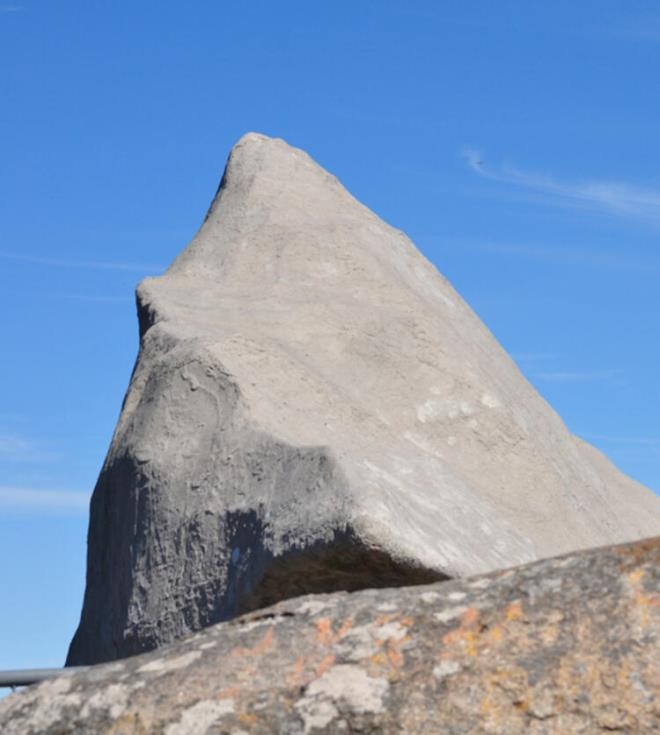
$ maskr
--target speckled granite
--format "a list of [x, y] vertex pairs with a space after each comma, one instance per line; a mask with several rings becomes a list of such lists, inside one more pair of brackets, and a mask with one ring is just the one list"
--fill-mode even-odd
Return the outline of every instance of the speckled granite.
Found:
[[161, 650], [63, 676], [0, 701], [0, 731], [5, 735], [202, 735], [379, 733], [413, 735], [514, 734], [555, 735], [610, 733], [647, 734], [658, 732], [660, 725], [660, 538], [629, 545], [592, 550], [484, 576], [423, 586], [310, 596], [291, 600], [216, 626]]

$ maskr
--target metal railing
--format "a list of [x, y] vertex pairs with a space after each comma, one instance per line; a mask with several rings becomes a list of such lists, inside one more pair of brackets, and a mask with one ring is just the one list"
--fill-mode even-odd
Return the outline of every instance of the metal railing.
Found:
[[0, 688], [13, 688], [27, 686], [59, 675], [68, 672], [84, 670], [89, 667], [83, 666], [78, 667], [57, 668], [27, 669], [0, 671]]

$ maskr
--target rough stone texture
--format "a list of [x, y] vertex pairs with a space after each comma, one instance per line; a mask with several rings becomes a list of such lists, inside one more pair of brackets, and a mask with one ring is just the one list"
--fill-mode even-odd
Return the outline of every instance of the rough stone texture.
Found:
[[609, 733], [647, 734], [660, 732], [660, 539], [585, 552], [490, 575], [423, 586], [303, 597], [212, 627], [165, 649], [63, 676], [0, 701], [0, 731], [5, 735], [159, 735], [202, 735], [382, 733], [419, 734], [559, 735]]
[[98, 662], [145, 651], [243, 611], [296, 594], [420, 582], [479, 573], [581, 548], [660, 534], [660, 499], [618, 472], [602, 455], [573, 437], [450, 285], [404, 236], [371, 213], [305, 154], [280, 141], [249, 133], [232, 151], [221, 187], [197, 236], [162, 277], [147, 279], [137, 289], [141, 347], [124, 405], [91, 505], [86, 592], [81, 621], [67, 658], [70, 664]]

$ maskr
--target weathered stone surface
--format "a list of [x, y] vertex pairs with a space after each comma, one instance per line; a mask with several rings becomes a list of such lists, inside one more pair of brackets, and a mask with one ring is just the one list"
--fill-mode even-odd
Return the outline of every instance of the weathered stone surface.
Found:
[[559, 735], [609, 733], [648, 734], [660, 731], [660, 539], [630, 545], [594, 550], [489, 575], [422, 586], [303, 597], [215, 626], [161, 650], [60, 677], [0, 701], [0, 731], [5, 735], [103, 735], [170, 735], [370, 733], [417, 735], [454, 735], [487, 733], [491, 735]]
[[151, 649], [215, 622], [294, 594], [428, 581], [479, 573], [581, 548], [660, 534], [660, 499], [622, 475], [595, 450], [574, 439], [461, 298], [403, 234], [382, 222], [305, 154], [280, 141], [249, 134], [234, 147], [218, 193], [198, 235], [162, 277], [145, 280], [138, 289], [141, 348], [122, 413], [91, 504], [86, 595], [80, 625], [70, 649], [70, 665], [109, 660]]

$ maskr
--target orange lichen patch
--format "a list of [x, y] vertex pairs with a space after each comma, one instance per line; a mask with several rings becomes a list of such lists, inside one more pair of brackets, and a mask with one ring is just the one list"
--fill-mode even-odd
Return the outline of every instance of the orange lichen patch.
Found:
[[235, 686], [224, 688], [218, 692], [215, 696], [218, 699], [232, 699], [238, 696], [240, 692], [239, 687]]
[[352, 618], [347, 619], [340, 627], [335, 634], [333, 631], [332, 621], [328, 618], [320, 618], [315, 622], [316, 628], [316, 638], [319, 643], [324, 646], [330, 646], [342, 639], [350, 630], [353, 626], [353, 622]]
[[452, 630], [445, 634], [442, 638], [442, 642], [444, 646], [451, 646], [463, 640], [465, 635], [466, 631], [459, 627]]
[[275, 636], [274, 632], [274, 628], [270, 627], [266, 632], [260, 642], [255, 646], [253, 650], [256, 655], [261, 655], [272, 648], [274, 644]]
[[336, 642], [340, 640], [350, 631], [353, 626], [353, 619], [349, 619], [344, 622], [335, 635], [334, 641]]
[[471, 607], [461, 614], [459, 627], [452, 630], [443, 636], [442, 641], [445, 646], [462, 645], [469, 656], [476, 656], [478, 649], [478, 645], [481, 635], [481, 631], [478, 626], [480, 614], [476, 608]]
[[320, 618], [314, 622], [317, 630], [316, 637], [318, 642], [322, 645], [329, 646], [332, 642], [333, 637], [332, 634], [332, 621], [328, 618]]
[[336, 656], [333, 654], [329, 654], [325, 657], [324, 657], [317, 667], [316, 670], [315, 675], [317, 678], [323, 675], [336, 661]]
[[466, 653], [471, 656], [476, 656], [478, 649], [478, 641], [479, 635], [476, 631], [459, 627], [449, 632], [443, 636], [442, 641], [445, 646], [451, 646], [462, 645], [465, 649]]
[[643, 563], [653, 563], [653, 556], [657, 559], [660, 548], [660, 536], [629, 544], [619, 546], [612, 549], [623, 559], [620, 568], [622, 572], [633, 567], [637, 567]]
[[461, 616], [461, 625], [464, 627], [469, 627], [474, 626], [477, 622], [479, 618], [479, 611], [473, 607], [469, 607]]
[[653, 593], [647, 593], [644, 589], [642, 583], [645, 576], [645, 569], [639, 568], [628, 574], [628, 582], [632, 588], [633, 598], [637, 609], [639, 622], [642, 627], [647, 627], [650, 622], [652, 608], [660, 608], [660, 595]]
[[239, 647], [235, 648], [230, 652], [230, 656], [239, 658], [260, 656], [272, 648], [273, 648], [275, 640], [275, 636], [273, 627], [270, 627], [259, 642], [253, 648], [245, 647]]
[[506, 617], [507, 621], [512, 622], [519, 620], [523, 617], [523, 613], [522, 604], [518, 601], [517, 601], [510, 604], [507, 608], [506, 613]]
[[397, 645], [390, 645], [387, 650], [387, 657], [390, 664], [393, 668], [399, 668], [403, 665], [404, 659], [402, 654]]
[[298, 686], [303, 680], [303, 675], [305, 667], [306, 659], [303, 655], [298, 656], [287, 678], [287, 684], [292, 687]]

